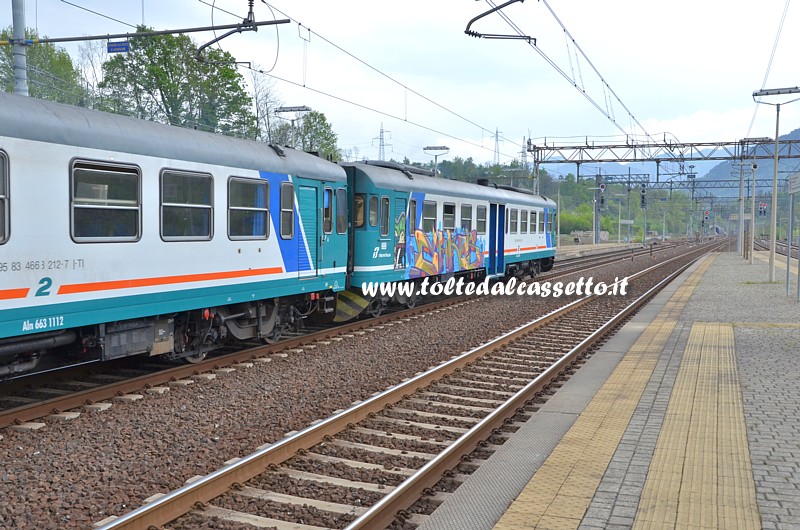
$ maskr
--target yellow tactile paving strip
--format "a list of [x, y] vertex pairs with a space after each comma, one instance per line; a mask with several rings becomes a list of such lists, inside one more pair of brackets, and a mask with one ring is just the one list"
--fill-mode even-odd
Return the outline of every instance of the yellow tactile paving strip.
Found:
[[647, 383], [687, 301], [714, 258], [707, 258], [669, 300], [654, 321], [647, 327], [561, 441], [495, 526], [495, 530], [509, 530], [539, 528], [554, 529], [573, 529], [579, 526], [610, 461], [624, 433]]
[[734, 345], [734, 326], [727, 323], [695, 323], [692, 327], [657, 443], [634, 524], [634, 529], [665, 528], [719, 528], [760, 529], [760, 517], [756, 500]]

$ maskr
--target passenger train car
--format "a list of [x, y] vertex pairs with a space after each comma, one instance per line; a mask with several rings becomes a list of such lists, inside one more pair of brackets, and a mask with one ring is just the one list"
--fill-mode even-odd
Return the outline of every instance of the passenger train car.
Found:
[[374, 315], [391, 301], [413, 305], [416, 300], [397, 293], [392, 301], [388, 296], [365, 299], [359, 291], [364, 282], [418, 281], [428, 276], [440, 280], [462, 275], [469, 280], [478, 280], [488, 275], [494, 277], [533, 275], [552, 269], [555, 253], [553, 223], [556, 205], [552, 200], [511, 188], [490, 187], [487, 181], [474, 184], [436, 178], [431, 172], [412, 167], [378, 161], [344, 164], [352, 208], [351, 254], [347, 269], [350, 273], [349, 291], [339, 294], [336, 319], [345, 320], [365, 307]]
[[531, 274], [552, 268], [554, 201], [517, 190], [445, 180], [417, 168], [382, 162], [336, 164], [296, 150], [185, 129], [23, 97], [0, 93], [0, 378], [35, 370], [42, 357], [70, 363], [142, 355], [198, 360], [228, 342], [246, 340], [274, 341], [285, 327], [308, 316], [341, 320], [353, 318], [365, 310], [375, 313], [391, 302], [413, 305], [414, 299], [363, 296], [362, 282], [441, 280], [459, 274], [471, 279]]
[[345, 287], [347, 250], [346, 176], [343, 168], [306, 153], [7, 94], [0, 94], [0, 375], [32, 369], [43, 350], [78, 341], [84, 354], [104, 360], [141, 353], [198, 359], [227, 339], [272, 338], [281, 325], [316, 310], [333, 311], [334, 292]]

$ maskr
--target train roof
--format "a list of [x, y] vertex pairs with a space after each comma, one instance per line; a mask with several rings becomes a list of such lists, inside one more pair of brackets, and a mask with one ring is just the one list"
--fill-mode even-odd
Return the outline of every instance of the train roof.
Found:
[[105, 150], [130, 154], [227, 166], [244, 169], [273, 172], [341, 182], [346, 181], [346, 174], [338, 165], [311, 154], [289, 148], [273, 148], [267, 144], [184, 128], [17, 95], [0, 93], [0, 137], [4, 136], [56, 144]]
[[511, 188], [480, 185], [466, 182], [435, 177], [424, 171], [416, 173], [415, 168], [399, 164], [376, 162], [357, 162], [353, 163], [342, 163], [343, 167], [362, 172], [376, 188], [384, 188], [410, 192], [415, 191], [473, 199], [485, 200], [501, 203], [512, 203], [539, 207], [556, 208], [555, 202], [546, 197], [534, 194], [525, 190], [516, 190]]

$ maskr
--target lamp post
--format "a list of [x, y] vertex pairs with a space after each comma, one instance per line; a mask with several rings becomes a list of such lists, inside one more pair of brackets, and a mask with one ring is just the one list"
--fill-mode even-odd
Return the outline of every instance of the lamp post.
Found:
[[[427, 146], [422, 149], [427, 155], [434, 156], [434, 176], [436, 176], [438, 161], [438, 156], [444, 156], [449, 152], [450, 148], [446, 146]], [[427, 152], [431, 150], [433, 152]]]
[[[776, 120], [774, 158], [774, 165], [772, 191], [772, 204], [770, 226], [769, 277], [769, 282], [775, 281], [775, 260], [777, 236], [776, 228], [777, 222], [777, 191], [778, 169], [779, 133], [779, 116], [781, 104], [788, 104], [800, 98], [796, 98], [785, 102], [774, 104], [776, 108]], [[753, 92], [753, 99], [758, 103], [770, 104], [755, 99], [758, 97], [776, 95], [787, 95], [800, 93], [800, 87], [795, 87], [790, 88], [772, 89], [765, 89]]]
[[690, 240], [694, 240], [693, 222], [694, 210], [695, 184], [695, 180], [696, 174], [693, 173], [694, 165], [689, 165], [690, 172], [687, 174], [687, 178], [691, 183], [691, 192], [690, 215]]
[[283, 106], [275, 109], [275, 114], [284, 113], [294, 113], [294, 118], [290, 119], [291, 124], [292, 138], [292, 148], [296, 148], [295, 129], [295, 120], [299, 118], [299, 113], [304, 112], [310, 112], [313, 110], [307, 106]]

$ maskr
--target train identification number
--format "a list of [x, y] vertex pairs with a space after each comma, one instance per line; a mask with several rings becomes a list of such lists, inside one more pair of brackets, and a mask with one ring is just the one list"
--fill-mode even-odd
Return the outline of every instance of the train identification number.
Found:
[[22, 332], [31, 331], [39, 331], [64, 327], [64, 316], [54, 316], [52, 317], [40, 318], [32, 320], [26, 320], [22, 322]]

